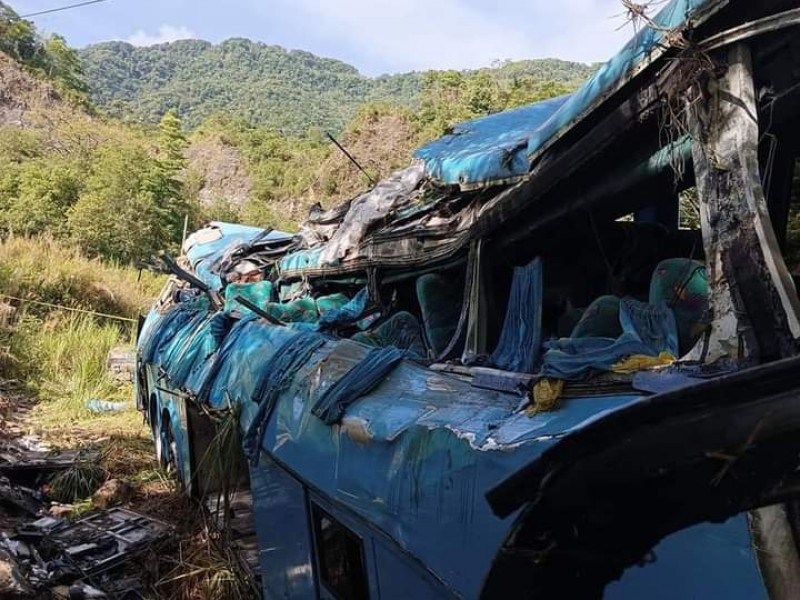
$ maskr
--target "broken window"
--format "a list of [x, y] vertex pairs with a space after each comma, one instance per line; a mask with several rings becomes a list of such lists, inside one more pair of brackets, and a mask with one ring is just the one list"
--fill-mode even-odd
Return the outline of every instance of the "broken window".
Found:
[[338, 600], [368, 600], [367, 574], [365, 566], [362, 540], [355, 534], [317, 505], [313, 504], [311, 509], [320, 582], [327, 592]]

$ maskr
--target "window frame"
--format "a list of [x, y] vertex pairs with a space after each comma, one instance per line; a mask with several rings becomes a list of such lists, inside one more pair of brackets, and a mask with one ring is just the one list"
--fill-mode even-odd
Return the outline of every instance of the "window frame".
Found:
[[374, 573], [371, 573], [373, 566], [367, 559], [368, 554], [367, 547], [371, 542], [371, 538], [362, 535], [349, 519], [331, 506], [309, 493], [307, 509], [311, 535], [315, 578], [319, 597], [328, 600], [351, 600], [339, 595], [325, 580], [323, 573], [323, 568], [321, 548], [321, 530], [319, 526], [321, 518], [326, 518], [343, 529], [346, 533], [357, 541], [363, 581], [362, 587], [363, 597], [356, 595], [354, 600], [369, 600], [373, 595], [372, 583], [374, 579]]

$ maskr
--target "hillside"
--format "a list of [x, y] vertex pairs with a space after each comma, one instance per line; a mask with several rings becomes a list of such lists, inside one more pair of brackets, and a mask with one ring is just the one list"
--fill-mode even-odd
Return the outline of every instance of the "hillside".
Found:
[[[237, 38], [215, 45], [201, 40], [184, 40], [148, 47], [136, 47], [124, 42], [108, 42], [87, 47], [79, 52], [93, 101], [112, 115], [136, 121], [156, 123], [167, 110], [174, 109], [189, 127], [194, 127], [215, 112], [224, 111], [242, 117], [255, 124], [293, 135], [305, 134], [311, 127], [341, 131], [365, 102], [389, 102], [402, 106], [418, 106], [426, 74], [417, 72], [371, 78], [360, 74], [355, 67], [337, 60], [319, 57], [305, 51], [293, 50]], [[594, 66], [552, 59], [510, 62], [482, 70], [501, 83], [509, 83], [515, 79], [528, 78], [575, 88], [592, 73]]]
[[[370, 180], [377, 180], [408, 164], [412, 149], [446, 132], [453, 124], [566, 93], [576, 87], [592, 67], [554, 60], [511, 62], [475, 71], [435, 71], [369, 78], [343, 62], [235, 38], [218, 45], [191, 40], [145, 48], [117, 42], [99, 45], [77, 52], [56, 34], [44, 35], [0, 0], [0, 235], [45, 236], [79, 247], [87, 254], [126, 263], [147, 260], [162, 249], [176, 250], [187, 217], [191, 228], [213, 218], [294, 230], [314, 203], [328, 207], [364, 191]], [[323, 135], [322, 128], [333, 131], [370, 174], [367, 178]]]

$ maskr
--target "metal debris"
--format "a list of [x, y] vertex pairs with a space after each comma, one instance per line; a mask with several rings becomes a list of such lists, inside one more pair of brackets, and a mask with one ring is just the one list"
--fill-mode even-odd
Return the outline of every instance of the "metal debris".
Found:
[[26, 585], [36, 590], [49, 589], [56, 597], [75, 598], [142, 598], [139, 592], [145, 588], [140, 578], [121, 578], [122, 568], [133, 559], [167, 540], [172, 532], [170, 525], [124, 508], [114, 508], [93, 514], [70, 524], [66, 519], [47, 516], [18, 527], [16, 535], [0, 539], [0, 550], [4, 551], [24, 579]]
[[95, 461], [98, 457], [97, 451], [85, 449], [63, 450], [55, 450], [43, 444], [34, 438], [19, 438], [12, 440], [0, 440], [0, 474], [9, 474], [13, 472], [16, 477], [24, 473], [33, 474], [44, 472], [52, 472], [69, 468], [77, 462]]

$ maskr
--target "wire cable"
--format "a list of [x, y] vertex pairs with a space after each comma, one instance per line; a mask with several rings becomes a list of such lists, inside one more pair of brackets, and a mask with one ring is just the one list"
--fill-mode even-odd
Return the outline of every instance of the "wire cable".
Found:
[[89, 5], [101, 3], [109, 1], [110, 0], [86, 0], [86, 1], [74, 4], [40, 11], [21, 15], [20, 18], [27, 18], [58, 12]]
[[136, 319], [84, 309], [77, 308], [41, 301], [23, 298], [1, 293], [0, 294], [0, 298], [5, 298], [14, 301], [38, 305], [56, 309], [76, 312], [104, 318], [136, 323]]

